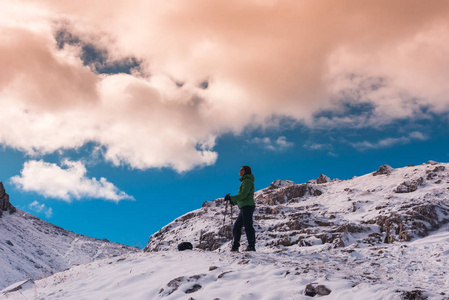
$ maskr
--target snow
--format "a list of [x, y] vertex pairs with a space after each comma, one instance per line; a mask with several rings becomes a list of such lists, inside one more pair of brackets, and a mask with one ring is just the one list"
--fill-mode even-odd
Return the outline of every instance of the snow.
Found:
[[[449, 261], [449, 226], [425, 238], [408, 243], [386, 244], [381, 247], [371, 247], [359, 249], [335, 249], [324, 252], [312, 250], [299, 253], [284, 253], [274, 254], [270, 252], [238, 253], [202, 251], [198, 250], [178, 252], [174, 251], [127, 254], [119, 257], [105, 259], [72, 268], [35, 282], [34, 286], [4, 295], [5, 299], [184, 299], [190, 298], [198, 299], [311, 299], [304, 294], [305, 285], [314, 282], [324, 285], [332, 291], [329, 296], [320, 296], [326, 299], [400, 299], [401, 291], [410, 291], [418, 289], [425, 289], [430, 299], [443, 299], [442, 293], [449, 296], [449, 277], [446, 272]], [[199, 290], [190, 294], [185, 293], [197, 284], [201, 286]], [[365, 277], [375, 278], [374, 284]]]
[[[390, 174], [377, 175], [369, 174], [344, 181], [333, 181], [321, 184], [311, 183], [305, 185], [281, 184], [275, 189], [269, 187], [255, 193], [258, 204], [255, 223], [257, 231], [257, 252], [231, 253], [229, 239], [225, 230], [230, 222], [229, 214], [223, 227], [224, 202], [221, 198], [204, 203], [202, 208], [179, 217], [151, 237], [147, 248], [150, 252], [127, 252], [115, 257], [107, 257], [86, 263], [35, 281], [14, 292], [0, 292], [0, 299], [242, 299], [311, 299], [304, 294], [307, 284], [324, 285], [332, 292], [328, 295], [315, 297], [327, 299], [406, 299], [406, 293], [418, 295], [428, 299], [449, 299], [449, 279], [447, 267], [449, 263], [449, 164], [437, 164], [433, 163], [390, 170]], [[390, 227], [393, 243], [384, 243], [388, 230], [377, 220], [397, 215], [398, 227]], [[406, 193], [396, 193], [397, 189], [403, 182], [418, 182], [417, 189]], [[180, 241], [191, 241], [195, 249], [180, 252], [175, 249]], [[213, 251], [202, 250], [207, 236], [217, 243]], [[69, 254], [78, 241], [73, 239], [72, 244], [65, 246]], [[403, 239], [394, 231], [402, 231], [407, 234], [410, 239]], [[309, 191], [303, 195], [296, 191]]]

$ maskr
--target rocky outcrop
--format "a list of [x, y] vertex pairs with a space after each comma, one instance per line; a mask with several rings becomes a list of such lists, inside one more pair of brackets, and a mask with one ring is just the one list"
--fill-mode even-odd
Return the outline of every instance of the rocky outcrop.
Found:
[[273, 182], [272, 182], [268, 188], [271, 189], [276, 189], [288, 186], [294, 185], [294, 182], [289, 180], [277, 180]]
[[386, 164], [380, 166], [378, 170], [372, 174], [374, 175], [372, 176], [385, 175], [391, 174], [394, 169], [390, 166]]
[[402, 183], [395, 189], [395, 193], [409, 193], [413, 192], [417, 190], [419, 186], [423, 185], [424, 181], [425, 180], [421, 177], [415, 180], [407, 181], [406, 181]]
[[317, 184], [323, 184], [331, 181], [331, 179], [327, 176], [323, 174], [321, 174], [317, 179], [317, 181], [316, 179]]
[[9, 200], [9, 196], [6, 192], [4, 186], [2, 182], [0, 182], [0, 218], [4, 210], [5, 211], [9, 211], [10, 213], [14, 213], [16, 210], [16, 208], [11, 204]]
[[265, 189], [263, 194], [256, 197], [255, 201], [260, 201], [267, 205], [275, 205], [284, 204], [289, 201], [306, 196], [318, 196], [323, 193], [313, 185], [308, 183], [304, 184], [297, 185], [295, 184], [274, 190]]

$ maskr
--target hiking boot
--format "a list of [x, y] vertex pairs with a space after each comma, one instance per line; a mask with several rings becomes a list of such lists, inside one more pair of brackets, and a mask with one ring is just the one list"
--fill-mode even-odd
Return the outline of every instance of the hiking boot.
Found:
[[245, 251], [256, 251], [255, 246], [248, 246]]
[[239, 252], [239, 245], [233, 245], [231, 249], [231, 252]]

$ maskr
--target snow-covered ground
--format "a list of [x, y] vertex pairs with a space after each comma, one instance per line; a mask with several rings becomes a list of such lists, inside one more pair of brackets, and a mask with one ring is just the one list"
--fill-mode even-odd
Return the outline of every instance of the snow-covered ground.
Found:
[[[245, 253], [233, 253], [229, 251], [231, 234], [229, 209], [224, 223], [225, 204], [222, 198], [205, 202], [202, 208], [181, 216], [150, 237], [146, 252], [124, 254], [87, 263], [36, 281], [24, 283], [22, 289], [14, 291], [21, 283], [6, 288], [0, 294], [1, 299], [230, 299], [309, 299], [305, 286], [322, 287], [317, 298], [334, 299], [449, 299], [449, 164], [430, 163], [396, 169], [385, 167], [376, 172], [344, 181], [338, 180], [329, 181], [326, 177], [299, 185], [289, 181], [276, 181], [270, 186], [256, 193], [257, 208], [255, 214], [255, 225], [257, 233], [257, 252]], [[194, 249], [181, 252], [177, 251], [177, 245], [183, 241], [192, 242]], [[234, 219], [238, 209], [234, 208]]]
[[446, 226], [437, 232], [419, 240], [358, 249], [341, 248], [324, 251], [318, 251], [310, 247], [298, 253], [280, 253], [264, 252], [232, 254], [228, 252], [216, 252], [197, 250], [179, 252], [175, 251], [129, 254], [114, 258], [110, 258], [74, 267], [68, 270], [40, 280], [24, 289], [4, 295], [4, 299], [185, 299], [261, 299], [311, 299], [303, 293], [308, 283], [324, 284], [332, 292], [326, 296], [315, 296], [327, 299], [404, 299], [405, 293], [418, 290], [425, 291], [422, 295], [432, 299], [449, 299], [449, 227]]

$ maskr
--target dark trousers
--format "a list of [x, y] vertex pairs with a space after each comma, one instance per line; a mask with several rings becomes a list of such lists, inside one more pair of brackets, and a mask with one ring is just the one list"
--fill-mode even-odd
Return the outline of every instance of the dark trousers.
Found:
[[255, 231], [253, 225], [253, 214], [256, 206], [245, 206], [240, 209], [240, 212], [234, 224], [233, 231], [233, 246], [240, 247], [240, 242], [242, 230], [242, 227], [245, 227], [245, 231], [248, 242], [248, 246], [255, 246]]

